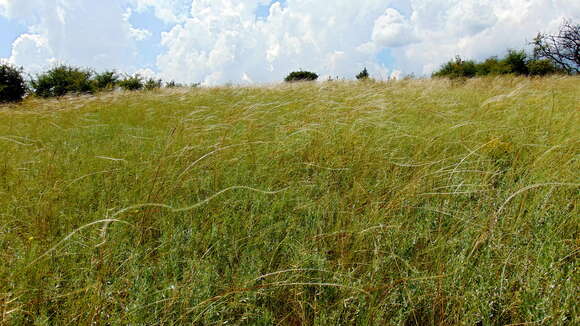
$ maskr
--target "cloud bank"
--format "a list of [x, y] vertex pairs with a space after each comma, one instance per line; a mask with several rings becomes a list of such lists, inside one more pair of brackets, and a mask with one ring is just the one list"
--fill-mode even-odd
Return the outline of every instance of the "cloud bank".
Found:
[[75, 65], [88, 65], [95, 68], [122, 67], [129, 67], [135, 55], [135, 49], [134, 38], [146, 37], [146, 32], [131, 28], [125, 17], [125, 9], [115, 0], [86, 1], [82, 0], [3, 0], [0, 4], [0, 13], [9, 18], [26, 22], [29, 27], [28, 33], [19, 36], [12, 45], [11, 62], [25, 67], [29, 70], [35, 71], [56, 63], [63, 62]]
[[[59, 62], [105, 69], [110, 68], [133, 72], [143, 68], [134, 65], [138, 42], [148, 42], [152, 35], [158, 35], [161, 50], [149, 71], [164, 79], [185, 82], [201, 82], [205, 84], [273, 82], [281, 80], [288, 72], [298, 69], [313, 70], [324, 76], [337, 76], [351, 78], [366, 65], [375, 77], [385, 78], [397, 71], [420, 75], [429, 74], [441, 64], [458, 54], [468, 58], [480, 59], [493, 55], [501, 55], [507, 48], [522, 48], [539, 31], [555, 31], [563, 18], [580, 20], [580, 4], [566, 0], [412, 0], [400, 1], [378, 0], [288, 0], [282, 1], [254, 0], [0, 0], [0, 16], [28, 23], [29, 31], [13, 42], [10, 61], [32, 70]], [[164, 31], [132, 27], [131, 20], [133, 13], [150, 12], [167, 27]], [[383, 58], [383, 53], [390, 53], [388, 61]], [[267, 15], [256, 14], [266, 9]]]

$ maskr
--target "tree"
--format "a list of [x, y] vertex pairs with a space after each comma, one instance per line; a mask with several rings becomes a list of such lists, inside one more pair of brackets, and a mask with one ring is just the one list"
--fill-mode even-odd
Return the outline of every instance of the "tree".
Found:
[[106, 71], [99, 74], [96, 74], [93, 78], [94, 83], [97, 90], [110, 90], [114, 88], [117, 84], [119, 80], [119, 77], [116, 72], [112, 71]]
[[561, 71], [554, 66], [553, 62], [547, 59], [541, 59], [539, 60], [532, 60], [528, 61], [527, 65], [530, 76], [544, 76], [557, 73]]
[[547, 59], [551, 61], [558, 67], [565, 70], [568, 74], [576, 74], [580, 72], [580, 24], [574, 24], [568, 20], [564, 20], [559, 30], [558, 34], [553, 35], [549, 34], [539, 33], [531, 43], [534, 47], [534, 55], [536, 59]]
[[24, 80], [22, 76], [22, 69], [19, 69], [7, 63], [2, 63], [0, 66], [0, 103], [9, 102], [16, 102], [20, 101], [24, 97], [26, 90], [26, 86]]
[[366, 67], [357, 75], [356, 74], [356, 79], [359, 80], [367, 80], [369, 78], [369, 74]]
[[511, 67], [507, 63], [505, 59], [499, 59], [495, 56], [486, 59], [483, 62], [476, 64], [477, 71], [476, 76], [496, 75], [500, 75], [507, 74], [511, 73]]
[[476, 63], [472, 60], [463, 60], [460, 56], [456, 56], [454, 60], [449, 61], [443, 65], [441, 67], [438, 71], [434, 72], [432, 76], [435, 77], [461, 78], [470, 78], [475, 76], [477, 72], [477, 68]]
[[289, 74], [285, 79], [286, 82], [305, 81], [313, 81], [317, 79], [318, 79], [318, 75], [315, 73], [307, 71], [299, 70], [301, 71], [296, 71]]
[[161, 88], [162, 84], [162, 80], [160, 79], [157, 80], [152, 78], [150, 78], [146, 80], [144, 84], [144, 88], [147, 90], [152, 90]]
[[184, 85], [173, 80], [169, 82], [166, 82], [165, 87], [168, 88], [175, 88], [184, 87]]
[[92, 72], [89, 70], [64, 65], [60, 65], [53, 68], [48, 71], [37, 76], [37, 78], [31, 81], [31, 85], [34, 90], [35, 95], [42, 97], [59, 97], [69, 93], [90, 93], [94, 92], [94, 85], [91, 80]]
[[525, 51], [508, 50], [508, 52], [506, 56], [503, 60], [509, 68], [509, 72], [518, 75], [528, 75], [527, 58]]
[[144, 86], [143, 79], [140, 75], [137, 74], [133, 76], [125, 76], [125, 78], [118, 82], [118, 84], [122, 89], [130, 91], [134, 91], [143, 89]]

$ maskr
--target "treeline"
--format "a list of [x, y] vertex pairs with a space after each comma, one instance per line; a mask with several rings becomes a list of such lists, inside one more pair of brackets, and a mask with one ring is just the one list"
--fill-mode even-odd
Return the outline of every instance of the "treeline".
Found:
[[[129, 91], [148, 90], [154, 90], [164, 87], [168, 88], [183, 87], [199, 87], [199, 83], [188, 85], [178, 83], [174, 81], [164, 82], [160, 79], [145, 78], [137, 74], [133, 75], [121, 74], [114, 71], [97, 72], [91, 69], [87, 69], [65, 65], [59, 65], [25, 80], [23, 69], [7, 63], [0, 63], [0, 103], [15, 102], [21, 101], [26, 94], [44, 98], [59, 97], [69, 94], [91, 94], [118, 89]], [[286, 82], [307, 81], [315, 81], [319, 76], [315, 73], [301, 70], [290, 73], [285, 79]], [[369, 78], [365, 68], [363, 77], [357, 76], [357, 78]]]
[[[509, 50], [503, 58], [491, 57], [483, 61], [465, 60], [458, 56], [444, 64], [440, 69], [432, 74], [433, 77], [458, 78], [469, 78], [479, 76], [512, 74], [530, 76], [542, 76], [559, 73], [564, 74], [580, 74], [580, 24], [574, 24], [569, 21], [564, 20], [558, 33], [553, 35], [539, 33], [530, 44], [533, 45], [533, 54], [529, 54], [524, 51]], [[160, 79], [146, 78], [139, 75], [131, 75], [119, 74], [114, 71], [107, 71], [99, 73], [89, 69], [85, 69], [63, 65], [57, 66], [32, 78], [25, 80], [22, 68], [17, 68], [7, 63], [0, 63], [0, 103], [9, 102], [16, 102], [22, 100], [27, 93], [44, 98], [62, 96], [68, 94], [82, 94], [108, 91], [119, 88], [130, 91], [145, 89], [152, 90], [164, 87], [172, 88], [186, 86], [173, 81], [165, 83]], [[317, 73], [301, 70], [292, 72], [285, 78], [285, 82], [313, 81], [319, 79]], [[371, 79], [365, 67], [355, 78], [362, 81]], [[200, 84], [190, 85], [195, 87]]]
[[[4, 62], [0, 66], [0, 103], [7, 102], [18, 102], [27, 94], [45, 98], [63, 96], [69, 94], [90, 94], [117, 89], [121, 89], [129, 91], [158, 89], [164, 87], [171, 88], [187, 86], [174, 81], [164, 82], [160, 79], [148, 78], [143, 77], [138, 74], [132, 75], [120, 74], [114, 71], [107, 71], [98, 73], [93, 70], [63, 65], [56, 66], [47, 71], [30, 78], [25, 79], [23, 70]], [[190, 86], [195, 87], [200, 84], [193, 84]]]
[[564, 74], [580, 74], [580, 25], [564, 19], [557, 34], [548, 34], [538, 33], [530, 44], [533, 48], [533, 54], [528, 54], [524, 51], [509, 50], [504, 58], [491, 57], [481, 62], [470, 60], [464, 60], [459, 56], [443, 65], [439, 70], [433, 73], [432, 77], [469, 78], [479, 76], [508, 74], [532, 76], [542, 76], [559, 73]]
[[442, 77], [457, 78], [461, 77], [470, 78], [478, 76], [497, 75], [503, 75], [508, 74], [532, 76], [543, 76], [558, 73], [567, 73], [564, 69], [557, 67], [554, 63], [547, 59], [532, 59], [523, 51], [509, 50], [505, 57], [498, 59], [498, 57], [491, 57], [481, 62], [477, 62], [473, 60], [465, 60], [458, 56], [453, 60], [446, 63], [437, 71], [433, 73], [432, 77]]

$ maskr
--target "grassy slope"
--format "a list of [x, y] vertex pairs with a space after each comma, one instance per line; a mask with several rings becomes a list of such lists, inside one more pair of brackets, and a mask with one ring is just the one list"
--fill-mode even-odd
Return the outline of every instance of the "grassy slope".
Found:
[[56, 101], [29, 101], [21, 106], [0, 108], [0, 315], [5, 323], [72, 324], [134, 323], [263, 324], [445, 324], [484, 325], [518, 323], [562, 324], [578, 322], [579, 178], [579, 78], [556, 78], [532, 80], [516, 78], [476, 79], [455, 86], [446, 81], [406, 81], [390, 83], [334, 83], [284, 85], [270, 88], [222, 88], [105, 95]]

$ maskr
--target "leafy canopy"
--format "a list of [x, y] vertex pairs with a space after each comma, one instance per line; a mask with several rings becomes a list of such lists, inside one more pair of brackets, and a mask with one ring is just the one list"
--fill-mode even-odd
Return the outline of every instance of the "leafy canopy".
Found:
[[23, 77], [22, 76], [22, 69], [19, 69], [7, 63], [2, 63], [0, 66], [0, 103], [12, 102], [16, 102], [21, 101], [24, 96], [26, 92], [26, 85]]

